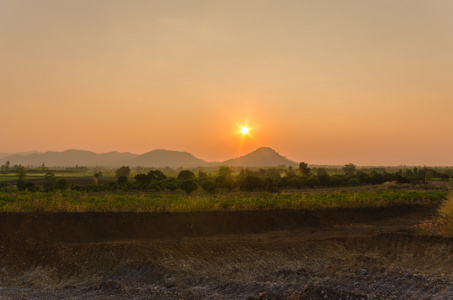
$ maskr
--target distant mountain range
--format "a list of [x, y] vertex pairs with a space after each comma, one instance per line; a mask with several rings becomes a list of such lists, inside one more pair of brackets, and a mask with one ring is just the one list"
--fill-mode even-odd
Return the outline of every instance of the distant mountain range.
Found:
[[181, 167], [190, 168], [208, 166], [218, 166], [222, 165], [231, 166], [254, 167], [273, 167], [281, 165], [290, 166], [297, 166], [296, 162], [289, 160], [270, 148], [266, 147], [261, 147], [249, 154], [222, 162], [208, 162], [198, 158], [187, 152], [175, 151], [160, 149], [154, 150], [140, 155], [129, 153], [111, 152], [99, 154], [93, 152], [80, 150], [69, 150], [61, 152], [47, 152], [43, 153], [37, 152], [9, 154], [0, 155], [0, 164], [4, 164], [7, 160], [12, 165], [35, 166], [40, 166], [44, 163], [46, 167], [55, 167], [94, 166], [117, 167], [124, 165], [134, 167], [138, 166], [159, 168], [166, 167], [176, 168]]
[[[22, 152], [14, 153], [14, 155], [26, 155], [33, 154], [42, 153], [37, 151], [33, 151], [31, 152]], [[4, 158], [5, 157], [10, 156], [13, 154], [9, 153], [0, 153], [0, 159]]]

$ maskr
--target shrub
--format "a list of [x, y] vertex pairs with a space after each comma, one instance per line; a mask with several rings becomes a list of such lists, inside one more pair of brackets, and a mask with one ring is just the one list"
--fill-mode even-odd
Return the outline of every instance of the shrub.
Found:
[[151, 180], [149, 176], [145, 174], [137, 174], [134, 178], [135, 180], [138, 184], [140, 188], [144, 188], [145, 187], [151, 182]]
[[355, 186], [360, 184], [360, 183], [359, 179], [355, 178], [350, 178], [348, 181], [348, 185]]
[[449, 195], [445, 201], [443, 202], [438, 211], [439, 216], [436, 218], [431, 220], [427, 220], [423, 222], [419, 225], [422, 231], [428, 234], [440, 235], [449, 237], [453, 237], [453, 195]]
[[68, 189], [69, 187], [68, 181], [65, 179], [59, 179], [55, 182], [54, 187], [55, 185], [55, 189], [64, 190]]
[[241, 188], [247, 190], [262, 189], [264, 185], [263, 181], [258, 177], [250, 175], [247, 175], [241, 184]]
[[181, 171], [180, 171], [177, 178], [180, 180], [184, 180], [195, 179], [195, 175], [192, 171], [188, 170], [183, 170]]
[[316, 177], [309, 177], [306, 182], [309, 187], [312, 188], [319, 185], [320, 183], [319, 184], [319, 179]]
[[124, 176], [120, 176], [119, 178], [118, 176], [117, 182], [120, 184], [129, 182], [128, 181], [128, 177]]
[[214, 193], [216, 189], [217, 186], [215, 182], [210, 180], [206, 180], [201, 182], [201, 185], [203, 189], [210, 193]]
[[180, 187], [182, 190], [186, 192], [186, 194], [190, 195], [192, 192], [198, 189], [198, 185], [197, 184], [194, 180], [190, 179], [189, 179], [181, 182]]

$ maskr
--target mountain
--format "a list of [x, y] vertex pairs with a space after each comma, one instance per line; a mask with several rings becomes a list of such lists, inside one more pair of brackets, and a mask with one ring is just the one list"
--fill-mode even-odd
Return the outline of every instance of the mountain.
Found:
[[172, 168], [179, 167], [192, 167], [203, 166], [209, 163], [205, 162], [207, 161], [202, 160], [187, 152], [174, 151], [161, 149], [157, 149], [138, 156], [130, 160], [124, 162], [124, 165], [134, 166], [151, 167], [158, 168], [167, 166]]
[[32, 166], [40, 166], [44, 163], [46, 167], [73, 167], [77, 165], [82, 166], [94, 166], [117, 167], [124, 165], [134, 167], [138, 166], [159, 168], [164, 167], [178, 168], [179, 167], [190, 168], [202, 166], [217, 166], [221, 165], [232, 166], [255, 167], [273, 167], [281, 165], [290, 166], [297, 166], [297, 163], [282, 156], [272, 149], [267, 147], [262, 147], [246, 155], [220, 163], [216, 162], [207, 162], [187, 152], [175, 151], [159, 149], [151, 151], [141, 155], [129, 153], [111, 152], [99, 154], [93, 152], [80, 150], [69, 150], [61, 152], [34, 152], [30, 154], [15, 154], [4, 157], [0, 157], [0, 165], [4, 164], [6, 161], [10, 161], [11, 166], [15, 165]]
[[254, 167], [274, 167], [282, 165], [288, 166], [290, 165], [294, 167], [298, 165], [296, 162], [289, 160], [283, 156], [279, 154], [271, 148], [267, 147], [261, 147], [250, 153], [240, 157], [222, 162], [221, 165], [231, 166]]
[[5, 157], [15, 155], [24, 155], [37, 154], [42, 152], [34, 151], [30, 151], [32, 152], [25, 152], [9, 153], [0, 153], [0, 159], [4, 158]]
[[68, 150], [61, 152], [53, 152], [51, 151], [43, 153], [33, 153], [28, 155], [16, 154], [4, 157], [0, 159], [0, 164], [3, 164], [9, 160], [11, 165], [35, 166], [41, 166], [44, 162], [46, 167], [67, 166], [117, 166], [119, 161], [130, 160], [138, 155], [130, 153], [111, 152], [100, 154], [88, 151], [78, 150]]

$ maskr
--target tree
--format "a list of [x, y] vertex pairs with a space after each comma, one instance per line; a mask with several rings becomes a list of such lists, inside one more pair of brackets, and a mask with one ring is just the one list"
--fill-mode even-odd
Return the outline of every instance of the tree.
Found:
[[256, 176], [252, 175], [247, 175], [243, 181], [241, 183], [241, 188], [247, 190], [262, 189], [264, 185], [264, 183], [262, 179]]
[[209, 179], [209, 177], [207, 173], [201, 170], [199, 170], [198, 173], [198, 178], [199, 182], [204, 181]]
[[159, 181], [167, 179], [167, 178], [163, 173], [162, 171], [158, 170], [151, 170], [150, 172], [149, 170], [148, 177], [149, 177], [151, 181]]
[[218, 171], [218, 177], [221, 181], [225, 181], [231, 178], [232, 173], [233, 173], [232, 169], [226, 166], [221, 166]]
[[273, 179], [269, 177], [268, 176], [265, 180], [264, 187], [266, 191], [271, 192], [277, 192], [278, 190]]
[[94, 184], [97, 185], [98, 185], [99, 181], [102, 176], [102, 172], [94, 172]]
[[157, 191], [161, 191], [164, 190], [167, 185], [166, 185], [165, 181], [159, 180], [154, 180], [156, 181], [152, 181], [150, 185], [151, 188]]
[[299, 169], [301, 172], [303, 176], [309, 176], [311, 172], [311, 170], [308, 166], [308, 164], [304, 162], [301, 162], [299, 165]]
[[44, 191], [49, 192], [53, 190], [54, 189], [54, 185], [56, 181], [56, 176], [54, 175], [55, 174], [50, 172], [45, 175]]
[[203, 180], [205, 181], [201, 181], [200, 184], [204, 190], [205, 190], [210, 193], [214, 193], [217, 187], [216, 183], [214, 181], [210, 180]]
[[183, 170], [181, 171], [180, 171], [177, 178], [180, 180], [184, 180], [195, 179], [195, 175], [192, 171], [188, 170]]
[[123, 176], [127, 178], [128, 178], [131, 172], [131, 170], [129, 166], [122, 166], [122, 167], [118, 169], [115, 171], [116, 177], [118, 179]]
[[119, 176], [117, 180], [117, 182], [120, 184], [129, 182], [128, 181], [128, 177], [124, 176]]
[[321, 185], [325, 186], [329, 184], [329, 177], [330, 177], [325, 169], [326, 168], [318, 168], [317, 170], [317, 174], [319, 182]]
[[447, 174], [441, 174], [441, 181], [446, 181], [447, 183], [450, 179], [450, 176]]
[[16, 169], [16, 172], [18, 176], [18, 180], [24, 180], [26, 175], [26, 171], [24, 167], [19, 165]]
[[343, 172], [347, 175], [354, 175], [356, 171], [356, 165], [352, 164], [353, 163], [349, 163], [347, 164], [342, 168]]
[[[218, 188], [225, 188], [229, 190], [231, 190], [234, 188], [235, 184], [232, 177], [233, 170], [230, 168], [226, 166], [221, 166], [218, 171], [218, 175], [215, 180]], [[238, 177], [241, 181], [241, 176], [246, 173], [244, 173], [244, 169], [242, 169], [241, 172]]]
[[10, 169], [10, 162], [8, 161], [6, 161], [6, 163], [0, 167], [1, 170], [4, 171], [8, 172]]
[[55, 183], [55, 185], [54, 185], [57, 190], [65, 190], [69, 188], [69, 185], [67, 180], [65, 179], [58, 179]]
[[137, 182], [139, 186], [143, 188], [151, 182], [151, 180], [149, 176], [145, 174], [137, 174], [134, 178], [136, 182]]
[[373, 180], [373, 184], [381, 184], [385, 182], [385, 178], [384, 177], [381, 173], [373, 172], [372, 176]]
[[198, 185], [197, 184], [194, 180], [190, 179], [188, 179], [181, 182], [180, 187], [183, 191], [185, 191], [187, 195], [189, 195], [194, 191], [198, 189]]
[[168, 190], [172, 191], [176, 190], [178, 186], [177, 183], [176, 179], [174, 178], [169, 178], [169, 179], [165, 181], [165, 186]]

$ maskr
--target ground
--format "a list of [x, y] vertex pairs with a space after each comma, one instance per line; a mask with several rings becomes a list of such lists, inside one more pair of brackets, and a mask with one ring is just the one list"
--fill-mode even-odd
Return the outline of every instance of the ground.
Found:
[[301, 210], [249, 211], [171, 214], [163, 213], [6, 213], [0, 214], [0, 294], [2, 299], [64, 298], [81, 299], [367, 299], [445, 299], [453, 297], [453, 239], [419, 235], [416, 224], [435, 215], [436, 207], [400, 207], [349, 209], [331, 208], [313, 211]]

